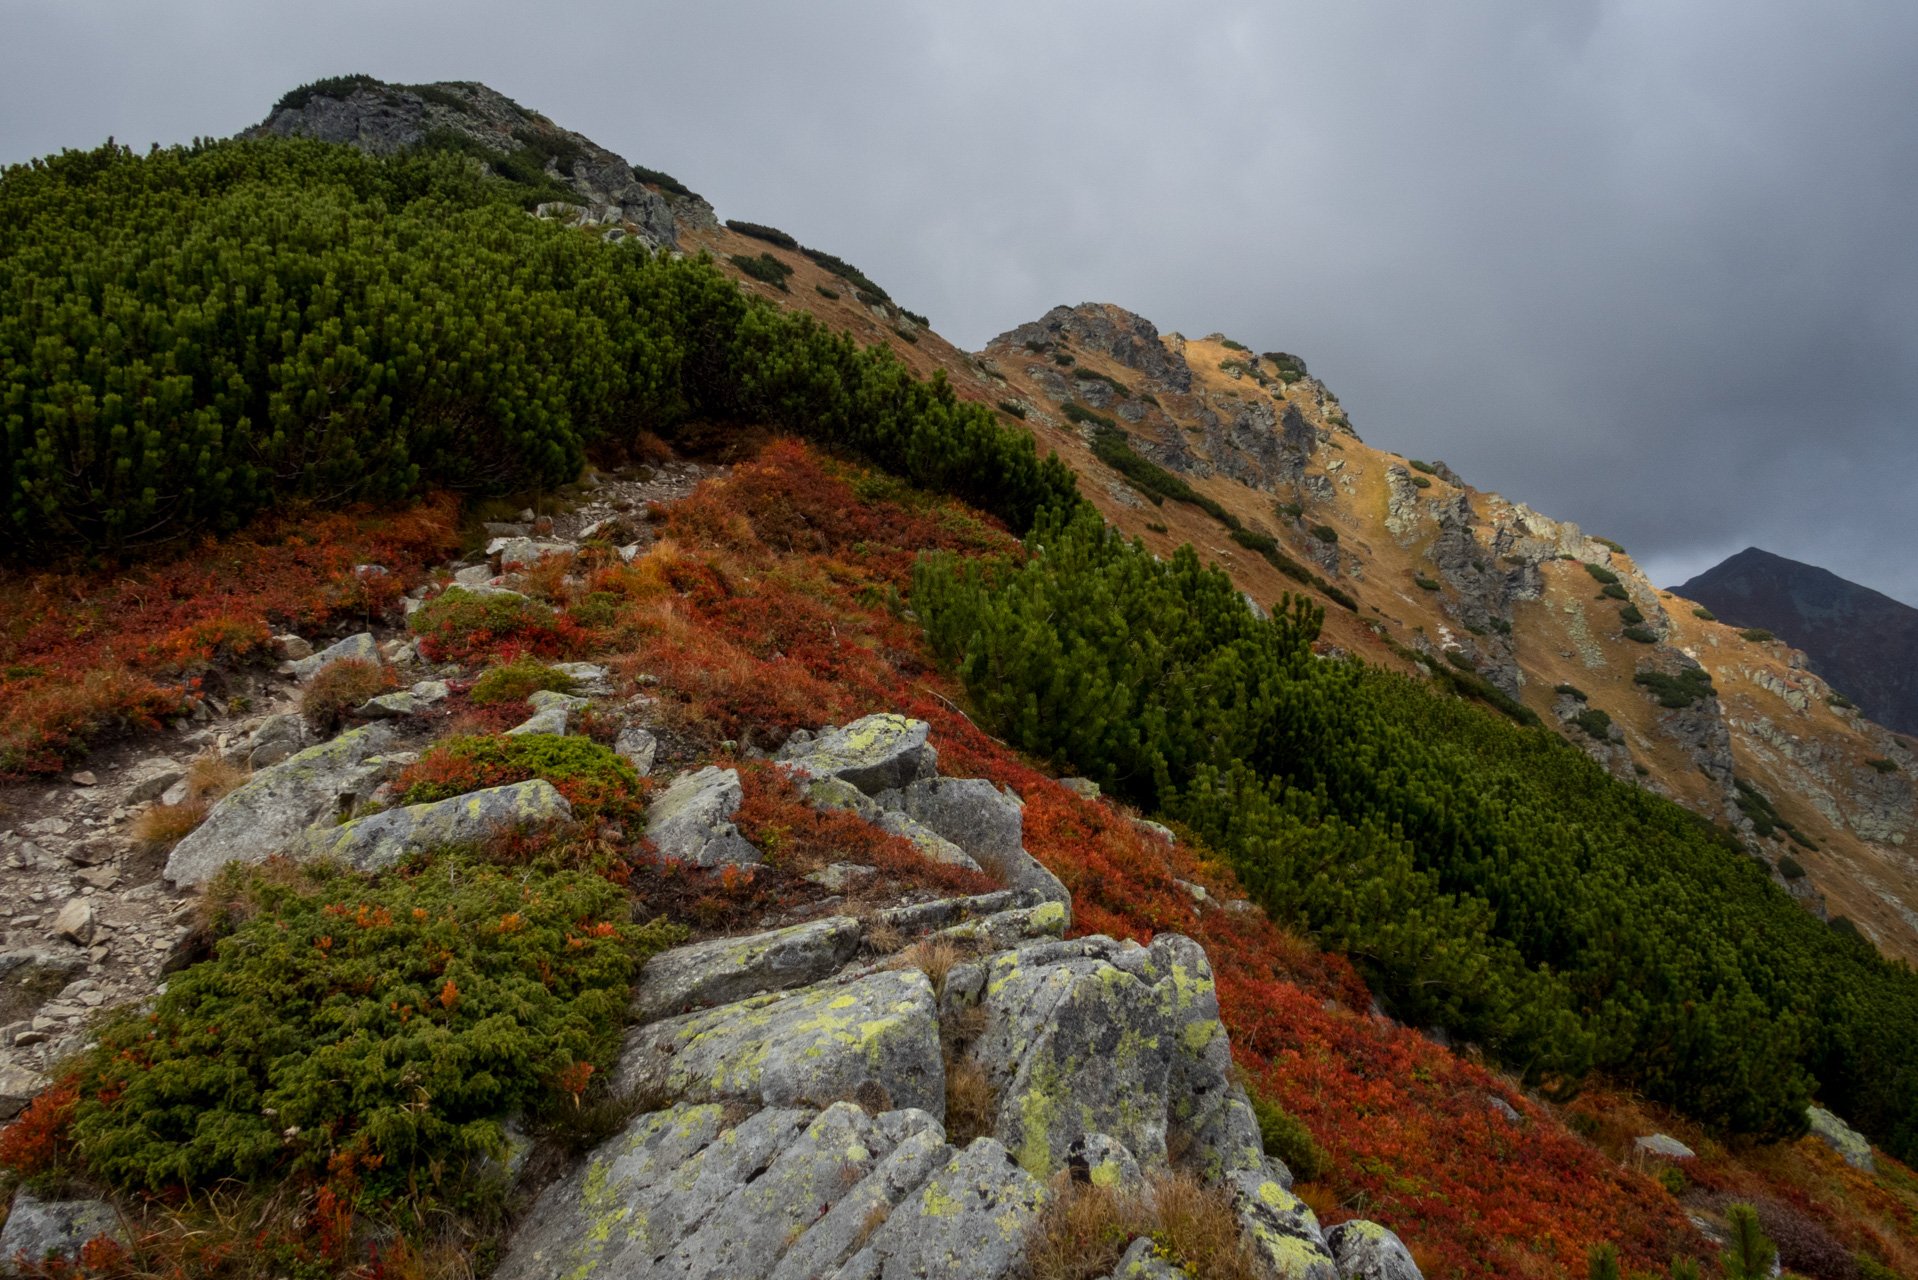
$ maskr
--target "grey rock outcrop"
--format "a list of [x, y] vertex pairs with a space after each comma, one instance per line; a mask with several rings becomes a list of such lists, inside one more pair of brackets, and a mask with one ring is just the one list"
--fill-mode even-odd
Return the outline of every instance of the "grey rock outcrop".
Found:
[[1031, 888], [1070, 911], [1070, 895], [1062, 883], [1023, 848], [1023, 805], [1018, 799], [1002, 792], [983, 779], [921, 778], [902, 788], [882, 792], [874, 798], [884, 808], [899, 812], [956, 846], [980, 867], [1012, 888]]
[[626, 760], [642, 776], [649, 774], [655, 762], [658, 744], [655, 735], [644, 729], [629, 726], [621, 730], [615, 742], [614, 752]]
[[1846, 1124], [1832, 1112], [1816, 1106], [1807, 1108], [1807, 1116], [1812, 1134], [1834, 1150], [1848, 1165], [1869, 1172], [1875, 1172], [1875, 1158], [1869, 1140]]
[[4, 1229], [0, 1229], [0, 1268], [14, 1275], [13, 1259], [19, 1255], [36, 1264], [55, 1258], [77, 1265], [81, 1249], [90, 1241], [103, 1235], [125, 1245], [128, 1238], [117, 1211], [107, 1202], [94, 1200], [45, 1201], [23, 1188], [16, 1193]]
[[540, 831], [571, 820], [571, 806], [549, 781], [535, 780], [486, 789], [437, 801], [388, 810], [333, 827], [308, 830], [288, 851], [297, 859], [328, 857], [364, 871], [380, 870], [413, 853], [459, 844], [482, 842], [512, 830]]
[[1152, 1238], [1148, 1236], [1133, 1241], [1112, 1273], [1111, 1280], [1188, 1280], [1189, 1273], [1164, 1252]]
[[928, 744], [929, 724], [890, 712], [867, 716], [807, 741], [787, 743], [774, 757], [804, 779], [838, 778], [870, 796], [937, 775], [937, 751]]
[[903, 1280], [920, 1277], [942, 1280], [987, 1280], [1023, 1274], [1027, 1237], [1048, 1199], [1047, 1187], [1016, 1164], [1001, 1143], [982, 1137], [938, 1171], [894, 1209], [866, 1246], [838, 1272], [839, 1280]]
[[1240, 1223], [1261, 1259], [1285, 1280], [1342, 1280], [1312, 1209], [1271, 1178], [1257, 1172], [1239, 1172], [1226, 1181]]
[[649, 807], [646, 832], [664, 858], [701, 867], [756, 864], [764, 860], [758, 850], [742, 836], [730, 819], [744, 799], [737, 771], [708, 766], [697, 772], [678, 776]]
[[650, 959], [639, 980], [631, 1008], [636, 1020], [646, 1022], [698, 1008], [734, 1002], [762, 991], [778, 991], [817, 982], [833, 974], [853, 957], [863, 933], [858, 921], [846, 916], [836, 916], [742, 938], [719, 938], [669, 950]]
[[1379, 1224], [1364, 1220], [1351, 1220], [1331, 1227], [1324, 1234], [1326, 1244], [1332, 1255], [1341, 1280], [1422, 1280], [1421, 1273], [1407, 1248], [1396, 1234]]
[[395, 731], [383, 722], [376, 722], [300, 752], [264, 770], [215, 805], [204, 822], [175, 846], [166, 863], [163, 878], [178, 885], [200, 885], [210, 880], [228, 862], [258, 863], [294, 844], [308, 828], [333, 819], [371, 797], [384, 768], [372, 759], [392, 744]]
[[[388, 154], [429, 141], [429, 135], [451, 133], [503, 157], [521, 151], [527, 133], [541, 136], [551, 152], [568, 156], [564, 169], [558, 160], [547, 161], [547, 175], [571, 187], [584, 205], [605, 212], [602, 219], [656, 247], [677, 245], [673, 205], [659, 192], [643, 184], [629, 162], [578, 134], [564, 130], [485, 86], [466, 82], [447, 82], [411, 87], [366, 80], [308, 94], [303, 101], [276, 109], [265, 122], [246, 132], [248, 136], [306, 137], [354, 146], [372, 154]], [[689, 222], [711, 209], [696, 196], [681, 198]]]
[[918, 1107], [939, 1118], [945, 1114], [944, 1077], [937, 1012], [931, 986], [922, 972], [909, 970], [880, 972], [750, 999], [653, 1023], [629, 1032], [619, 1059], [615, 1083], [618, 1090], [647, 1089], [688, 1101], [739, 1100], [770, 1106], [814, 1106], [876, 1086], [894, 1107]]
[[290, 673], [300, 680], [308, 679], [334, 663], [348, 659], [377, 663], [380, 657], [377, 643], [370, 632], [363, 632], [340, 641], [308, 657], [289, 663]]
[[1029, 322], [994, 338], [987, 348], [1020, 347], [1027, 343], [1052, 344], [1064, 337], [1074, 340], [1083, 349], [1104, 353], [1120, 364], [1139, 371], [1173, 391], [1187, 392], [1192, 384], [1190, 370], [1181, 351], [1166, 344], [1151, 321], [1111, 304], [1083, 303], [1077, 307], [1055, 306], [1037, 321]]
[[[921, 855], [932, 861], [976, 871], [982, 870], [979, 864], [959, 846], [897, 809], [887, 809], [852, 785], [836, 777], [829, 776], [812, 781], [807, 789], [808, 802], [817, 809], [849, 812], [892, 834], [911, 841]], [[898, 791], [883, 793], [896, 796]]]

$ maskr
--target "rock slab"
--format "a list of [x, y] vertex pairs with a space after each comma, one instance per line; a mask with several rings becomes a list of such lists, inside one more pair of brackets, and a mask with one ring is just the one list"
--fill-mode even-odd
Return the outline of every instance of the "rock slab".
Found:
[[1407, 1248], [1396, 1234], [1380, 1224], [1364, 1220], [1349, 1220], [1325, 1230], [1324, 1238], [1342, 1280], [1423, 1280], [1420, 1270]]
[[1863, 1135], [1850, 1127], [1835, 1114], [1820, 1107], [1813, 1106], [1806, 1109], [1811, 1133], [1829, 1146], [1849, 1165], [1868, 1172], [1875, 1172], [1875, 1160], [1869, 1140]]
[[23, 1254], [28, 1261], [36, 1264], [56, 1257], [77, 1264], [82, 1247], [102, 1234], [124, 1245], [127, 1237], [118, 1214], [110, 1204], [97, 1200], [44, 1201], [23, 1188], [17, 1192], [4, 1228], [0, 1230], [0, 1266], [6, 1266], [10, 1274], [12, 1259]]
[[326, 667], [343, 660], [351, 659], [377, 663], [380, 657], [376, 640], [370, 632], [364, 632], [340, 641], [318, 652], [290, 663], [290, 672], [298, 679], [304, 681], [317, 674]]
[[761, 853], [742, 836], [730, 820], [744, 799], [737, 770], [708, 766], [695, 773], [679, 775], [648, 808], [647, 835], [665, 859], [705, 867], [762, 863]]
[[392, 744], [395, 730], [381, 721], [304, 750], [255, 774], [252, 779], [216, 804], [204, 822], [174, 847], [162, 875], [176, 885], [201, 885], [212, 879], [227, 862], [259, 863], [293, 845], [309, 827], [331, 819], [370, 797], [380, 778], [383, 766], [368, 761]]
[[719, 938], [673, 949], [650, 958], [642, 972], [631, 1008], [636, 1020], [644, 1022], [702, 1007], [731, 1003], [757, 994], [812, 984], [830, 976], [851, 959], [863, 934], [858, 920], [839, 915], [744, 938]]
[[573, 818], [569, 802], [546, 779], [535, 780], [482, 790], [439, 801], [393, 809], [332, 827], [309, 830], [289, 852], [299, 859], [329, 857], [364, 871], [379, 870], [409, 855], [451, 845], [485, 841], [510, 830], [544, 830]]

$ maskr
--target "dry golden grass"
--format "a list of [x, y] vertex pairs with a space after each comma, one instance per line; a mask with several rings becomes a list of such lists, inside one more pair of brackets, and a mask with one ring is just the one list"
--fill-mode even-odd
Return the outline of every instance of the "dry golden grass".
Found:
[[227, 762], [215, 756], [208, 755], [197, 758], [190, 764], [185, 779], [189, 799], [201, 799], [212, 802], [235, 790], [249, 779], [250, 773], [246, 766]]
[[1077, 1182], [1065, 1171], [1053, 1179], [1054, 1196], [1027, 1241], [1032, 1280], [1093, 1280], [1110, 1274], [1133, 1239], [1152, 1236], [1163, 1250], [1192, 1273], [1213, 1280], [1269, 1280], [1270, 1274], [1243, 1238], [1228, 1196], [1222, 1189], [1204, 1187], [1190, 1174], [1176, 1173], [1153, 1177], [1147, 1195], [1128, 1194]]
[[1333, 1190], [1321, 1183], [1311, 1182], [1298, 1182], [1292, 1188], [1292, 1194], [1306, 1204], [1318, 1217], [1323, 1218], [1329, 1213], [1340, 1207], [1339, 1198]]
[[970, 958], [969, 951], [950, 939], [940, 938], [927, 938], [895, 954], [887, 967], [895, 969], [916, 968], [925, 974], [932, 986], [936, 996], [942, 994], [946, 979], [952, 969]]
[[892, 955], [906, 946], [908, 939], [899, 928], [881, 919], [868, 924], [864, 934], [864, 946], [875, 955]]
[[997, 1100], [983, 1069], [975, 1060], [964, 1058], [948, 1061], [946, 1073], [946, 1128], [948, 1141], [962, 1149], [978, 1137], [990, 1135], [996, 1125]]
[[326, 667], [313, 677], [301, 694], [299, 706], [301, 715], [315, 731], [324, 734], [330, 733], [351, 710], [373, 697], [397, 687], [397, 676], [380, 662], [357, 659], [343, 659]]
[[175, 805], [155, 804], [133, 820], [129, 828], [130, 838], [146, 852], [168, 851], [202, 822], [210, 811], [211, 802], [199, 800], [191, 800]]

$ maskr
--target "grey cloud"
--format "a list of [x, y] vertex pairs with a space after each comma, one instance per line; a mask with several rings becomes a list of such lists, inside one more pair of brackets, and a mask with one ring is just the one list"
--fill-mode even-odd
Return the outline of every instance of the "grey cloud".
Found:
[[1468, 478], [1627, 543], [1662, 581], [1676, 581], [1748, 543], [1818, 564], [1918, 604], [1918, 503], [1914, 502], [1918, 245], [1908, 229], [1918, 190], [1918, 9], [1884, 0], [1813, 7], [1755, 2], [1361, 4], [565, 4], [152, 4], [0, 1], [0, 160], [115, 137], [139, 145], [235, 132], [296, 82], [355, 69], [401, 81], [479, 78], [639, 161], [677, 174], [729, 214], [775, 224], [857, 263], [966, 346], [1064, 301], [1112, 300], [1188, 333], [1223, 329], [1251, 344], [1299, 351], [1340, 393], [1367, 439], [1420, 456], [1443, 457]]

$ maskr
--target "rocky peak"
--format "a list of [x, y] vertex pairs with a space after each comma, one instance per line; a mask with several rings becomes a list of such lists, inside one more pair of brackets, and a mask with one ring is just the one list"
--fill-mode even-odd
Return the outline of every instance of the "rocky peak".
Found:
[[1056, 306], [1038, 320], [1029, 322], [994, 338], [991, 347], [1049, 346], [1069, 339], [1085, 349], [1105, 354], [1121, 365], [1137, 370], [1178, 393], [1191, 390], [1191, 373], [1180, 350], [1163, 341], [1156, 327], [1143, 317], [1112, 304], [1082, 303], [1078, 307]]
[[354, 146], [371, 154], [386, 155], [408, 147], [439, 146], [468, 151], [486, 159], [494, 169], [511, 162], [521, 172], [532, 167], [577, 194], [585, 209], [571, 212], [572, 220], [595, 224], [624, 224], [654, 247], [677, 245], [675, 219], [697, 226], [717, 225], [713, 210], [704, 200], [664, 175], [641, 169], [582, 135], [563, 128], [481, 83], [456, 81], [411, 86], [391, 85], [361, 75], [319, 81], [284, 96], [265, 120], [242, 135], [249, 137], [301, 137]]

